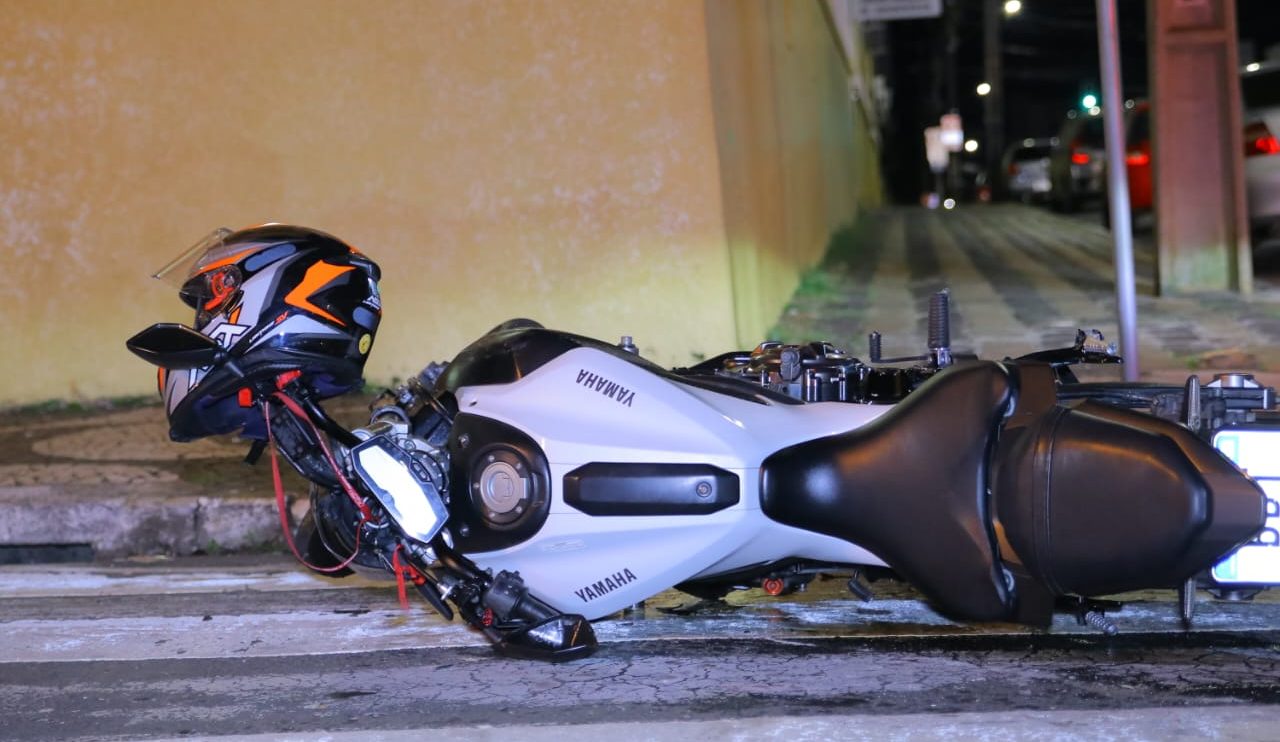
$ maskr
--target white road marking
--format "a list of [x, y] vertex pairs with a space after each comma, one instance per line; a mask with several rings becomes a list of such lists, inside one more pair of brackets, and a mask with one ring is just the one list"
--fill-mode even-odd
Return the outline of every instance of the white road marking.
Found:
[[408, 611], [373, 611], [358, 614], [305, 611], [283, 614], [216, 615], [207, 620], [200, 616], [148, 617], [50, 621], [22, 620], [1, 624], [5, 639], [0, 645], [0, 663], [132, 660], [159, 660], [264, 657], [351, 653], [382, 650], [486, 645], [486, 641], [457, 621], [451, 625], [434, 615], [415, 608]]
[[[484, 646], [487, 642], [460, 620], [445, 622], [413, 594], [408, 612], [395, 608], [394, 582], [352, 577], [334, 581], [308, 572], [287, 560], [272, 557], [251, 565], [235, 566], [215, 561], [201, 566], [182, 561], [119, 565], [37, 565], [0, 567], [0, 597], [34, 599], [34, 616], [0, 622], [0, 663], [231, 658], [350, 653], [397, 649]], [[918, 600], [891, 598], [862, 603], [852, 599], [835, 582], [817, 585], [807, 593], [773, 600], [738, 592], [729, 597], [734, 606], [722, 606], [687, 616], [665, 615], [656, 608], [687, 603], [690, 599], [673, 592], [654, 597], [642, 614], [595, 622], [594, 628], [601, 643], [752, 638], [783, 642], [800, 642], [829, 637], [909, 637], [946, 634], [1026, 634], [1034, 631], [1015, 625], [959, 625], [935, 615]], [[138, 615], [75, 619], [40, 618], [39, 600], [87, 596], [145, 602], [147, 595], [209, 595], [209, 615], [148, 616]], [[1280, 608], [1275, 595], [1263, 595], [1254, 603], [1200, 602], [1196, 628], [1237, 631], [1274, 630], [1280, 623]], [[245, 593], [279, 593], [373, 587], [386, 589], [386, 602], [369, 607], [368, 595], [352, 599], [351, 610], [318, 610], [310, 604], [288, 612], [258, 610]], [[1170, 594], [1163, 597], [1147, 595], [1112, 616], [1123, 631], [1181, 632]], [[1057, 616], [1052, 630], [1056, 633], [1096, 633], [1095, 629], [1078, 626], [1070, 615]]]

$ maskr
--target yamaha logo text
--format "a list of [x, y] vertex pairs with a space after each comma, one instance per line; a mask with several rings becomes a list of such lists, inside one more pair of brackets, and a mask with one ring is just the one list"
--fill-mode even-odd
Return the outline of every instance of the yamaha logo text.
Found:
[[604, 596], [638, 579], [629, 569], [625, 569], [615, 573], [601, 580], [577, 590], [575, 590], [575, 594], [586, 603]]
[[631, 407], [636, 393], [614, 382], [596, 374], [581, 369], [577, 376], [577, 383], [585, 387], [593, 389], [597, 392], [616, 401], [620, 404]]

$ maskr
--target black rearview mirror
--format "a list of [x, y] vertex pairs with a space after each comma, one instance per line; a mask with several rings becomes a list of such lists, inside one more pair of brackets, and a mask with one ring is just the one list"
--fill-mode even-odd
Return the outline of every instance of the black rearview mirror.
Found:
[[209, 366], [223, 359], [225, 352], [214, 340], [189, 327], [175, 323], [159, 323], [145, 329], [125, 342], [129, 350], [147, 362], [169, 369], [189, 369]]

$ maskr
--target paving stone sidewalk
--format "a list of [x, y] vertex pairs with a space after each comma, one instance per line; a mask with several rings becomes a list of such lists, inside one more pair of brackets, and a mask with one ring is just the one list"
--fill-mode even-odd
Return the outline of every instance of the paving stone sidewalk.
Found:
[[[894, 207], [871, 215], [835, 242], [826, 262], [808, 273], [778, 323], [776, 336], [791, 341], [826, 339], [864, 358], [868, 331], [883, 332], [885, 356], [923, 353], [927, 334], [926, 309], [931, 294], [946, 287], [951, 293], [953, 346], [990, 359], [1071, 344], [1077, 328], [1097, 328], [1117, 340], [1110, 235], [1085, 218], [1065, 218], [1040, 209], [1018, 205], [989, 205], [942, 211]], [[269, 467], [240, 464], [248, 445], [231, 437], [178, 445], [168, 441], [163, 413], [157, 405], [134, 408], [0, 414], [0, 564], [15, 544], [88, 544], [98, 555], [211, 552], [282, 548]], [[1140, 235], [1138, 246], [1140, 357], [1144, 378], [1180, 383], [1193, 371], [1207, 381], [1214, 371], [1229, 367], [1257, 371], [1263, 382], [1280, 386], [1280, 275], [1263, 275], [1253, 297], [1218, 294], [1193, 297], [1156, 297], [1153, 292], [1154, 263], [1150, 237]], [[345, 423], [362, 423], [368, 399], [349, 399], [330, 407]], [[287, 471], [296, 510], [305, 506], [306, 485]], [[1112, 366], [1102, 372], [1120, 376]]]
[[[835, 242], [824, 264], [809, 272], [778, 323], [776, 334], [783, 340], [826, 339], [861, 357], [865, 356], [869, 331], [883, 332], [885, 357], [923, 353], [926, 344], [928, 299], [936, 290], [950, 289], [952, 346], [994, 359], [1072, 344], [1077, 329], [1100, 329], [1109, 341], [1119, 342], [1111, 235], [1087, 217], [1067, 218], [1037, 207], [1001, 204], [933, 211], [920, 208], [890, 208], [871, 215]], [[1177, 297], [1154, 295], [1155, 255], [1149, 230], [1135, 239], [1140, 367], [1143, 379], [1182, 382], [1192, 372], [1206, 379], [1225, 369], [1254, 371], [1270, 385], [1280, 379], [1280, 272], [1261, 273], [1253, 296], [1219, 293]]]

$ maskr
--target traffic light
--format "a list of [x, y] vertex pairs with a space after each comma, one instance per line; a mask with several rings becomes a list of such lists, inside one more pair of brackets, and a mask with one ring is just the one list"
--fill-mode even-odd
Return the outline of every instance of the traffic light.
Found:
[[1081, 105], [1083, 109], [1088, 110], [1098, 106], [1098, 99], [1096, 95], [1092, 93], [1085, 93], [1081, 99]]

